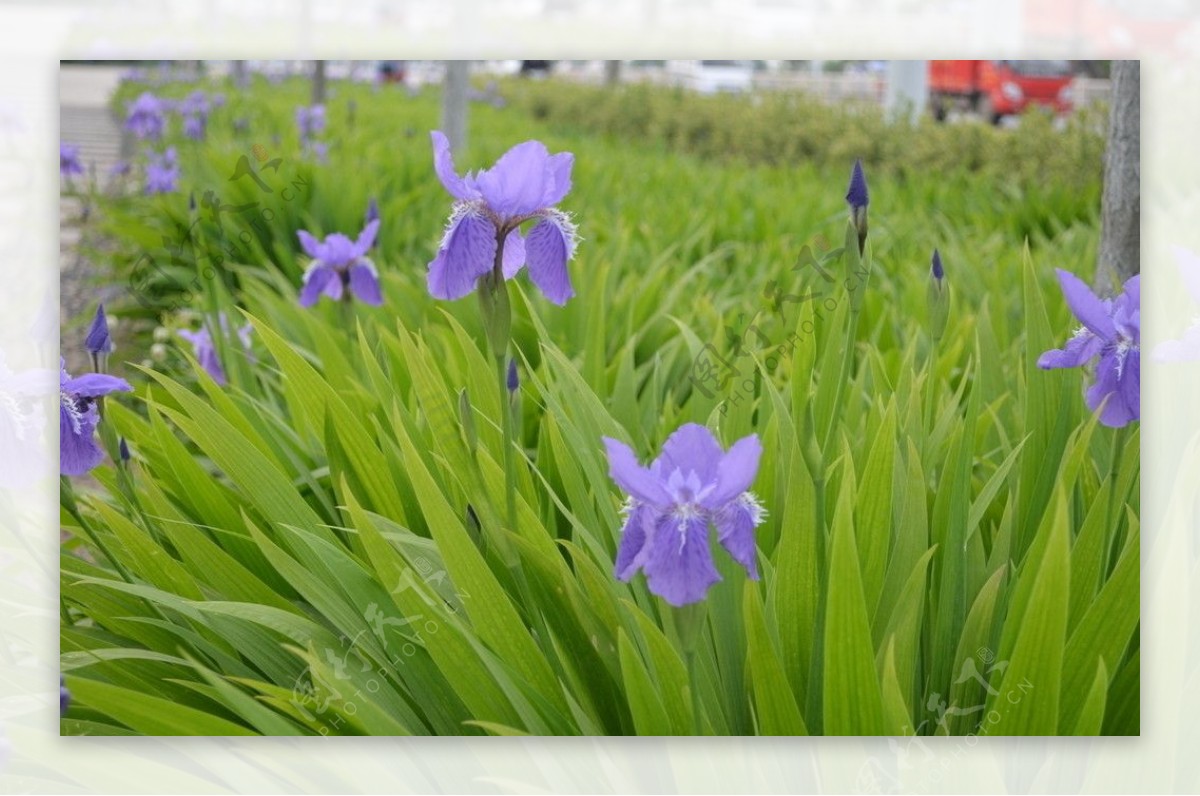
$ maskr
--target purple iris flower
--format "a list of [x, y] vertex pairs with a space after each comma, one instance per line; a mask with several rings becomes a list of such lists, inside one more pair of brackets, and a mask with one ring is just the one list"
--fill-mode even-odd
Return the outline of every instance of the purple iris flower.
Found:
[[180, 101], [175, 107], [184, 117], [184, 135], [193, 140], [203, 140], [209, 125], [209, 115], [214, 105], [203, 91], [192, 91], [185, 99]]
[[677, 607], [704, 599], [709, 588], [721, 579], [712, 561], [709, 540], [709, 524], [716, 527], [718, 541], [753, 580], [758, 578], [754, 529], [764, 521], [766, 511], [749, 489], [755, 478], [762, 449], [756, 434], [741, 439], [725, 453], [708, 428], [695, 424], [685, 424], [665, 441], [661, 455], [647, 468], [640, 466], [631, 448], [614, 439], [604, 438], [610, 465], [610, 476], [629, 496], [624, 509], [626, 518], [615, 562], [615, 577], [627, 582], [640, 569], [646, 574], [650, 591]]
[[150, 194], [175, 192], [180, 174], [175, 147], [170, 147], [160, 155], [153, 155], [147, 163], [145, 193]]
[[1135, 276], [1127, 280], [1120, 295], [1111, 299], [1100, 300], [1084, 282], [1069, 272], [1058, 268], [1057, 273], [1067, 304], [1082, 324], [1063, 348], [1045, 352], [1037, 362], [1042, 369], [1078, 367], [1098, 357], [1094, 382], [1085, 392], [1087, 406], [1094, 412], [1104, 405], [1099, 418], [1102, 425], [1119, 428], [1140, 417], [1140, 276]]
[[115, 391], [132, 391], [131, 386], [124, 380], [107, 374], [91, 373], [72, 378], [65, 369], [65, 361], [60, 359], [60, 470], [63, 475], [78, 476], [84, 475], [103, 460], [104, 453], [93, 435], [100, 418], [96, 399]]
[[364, 303], [377, 306], [383, 303], [377, 272], [371, 260], [365, 256], [373, 244], [380, 222], [377, 218], [365, 226], [355, 241], [340, 233], [329, 234], [322, 242], [306, 231], [300, 230], [297, 234], [305, 253], [313, 258], [303, 277], [304, 283], [298, 300], [302, 307], [313, 306], [322, 294], [336, 300], [353, 297]]
[[322, 133], [326, 126], [326, 115], [324, 105], [317, 104], [310, 107], [298, 106], [295, 112], [295, 119], [302, 140], [306, 140]]
[[[194, 355], [200, 365], [218, 385], [224, 386], [227, 382], [225, 371], [220, 361], [209, 329], [206, 325], [196, 331], [192, 331], [184, 329], [178, 330], [179, 336], [192, 344]], [[237, 335], [248, 356], [251, 351], [251, 342], [252, 324], [247, 324], [237, 330]], [[221, 328], [227, 335], [228, 331], [228, 322], [226, 316], [222, 313], [220, 319]]]
[[80, 158], [79, 149], [77, 146], [60, 142], [60, 177], [67, 178], [77, 175], [81, 175], [85, 173], [85, 169]]
[[192, 140], [203, 140], [205, 137], [207, 120], [207, 116], [198, 114], [185, 116], [183, 122], [183, 134], [188, 138]]
[[202, 115], [207, 116], [213, 106], [205, 92], [200, 90], [193, 92], [177, 104], [177, 108], [180, 113], [184, 115]]
[[[577, 244], [576, 228], [567, 214], [553, 207], [570, 192], [574, 155], [566, 152], [551, 155], [539, 141], [528, 141], [514, 146], [490, 168], [460, 177], [456, 172], [448, 139], [436, 130], [432, 134], [436, 174], [456, 201], [436, 258], [429, 264], [428, 289], [435, 298], [453, 300], [471, 293], [478, 279], [493, 270], [498, 245], [502, 247], [502, 271], [505, 279], [512, 279], [525, 265], [533, 282], [550, 301], [561, 306], [574, 295], [567, 267]], [[524, 238], [518, 228], [527, 221], [536, 222]]]
[[305, 157], [309, 157], [319, 163], [324, 164], [328, 162], [328, 144], [321, 141], [306, 139], [303, 143], [303, 153]]
[[149, 92], [144, 92], [133, 102], [127, 105], [127, 116], [125, 124], [125, 128], [140, 139], [157, 140], [161, 137], [165, 129], [165, 115], [166, 105], [161, 99]]

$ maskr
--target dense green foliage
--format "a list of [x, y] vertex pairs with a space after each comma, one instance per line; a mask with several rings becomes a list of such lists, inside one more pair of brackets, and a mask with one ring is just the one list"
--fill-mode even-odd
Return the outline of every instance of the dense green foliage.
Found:
[[1022, 191], [1049, 200], [1080, 191], [1084, 213], [1100, 184], [1106, 111], [1095, 106], [1068, 119], [1057, 136], [1050, 133], [1056, 122], [1050, 114], [1032, 108], [1013, 131], [975, 123], [941, 124], [926, 116], [913, 126], [889, 124], [881, 107], [874, 103], [826, 104], [799, 92], [776, 92], [699, 96], [685, 90], [643, 84], [609, 88], [534, 81], [511, 85], [513, 102], [539, 120], [559, 128], [608, 135], [618, 140], [648, 142], [706, 157], [785, 166], [808, 162], [844, 169], [844, 164], [862, 157], [872, 175], [885, 173], [917, 179], [936, 173], [948, 179], [992, 179], [1002, 191]]
[[[308, 85], [294, 82], [232, 91], [202, 144], [178, 139], [184, 190], [160, 197], [114, 192], [96, 199], [118, 277], [140, 287], [125, 309], [176, 329], [196, 313], [244, 313], [254, 327], [252, 359], [223, 346], [230, 386], [218, 387], [177, 343], [165, 362], [139, 370], [140, 342], [115, 355], [114, 370], [136, 382], [136, 395], [105, 403], [105, 427], [127, 439], [135, 457], [63, 492], [62, 662], [74, 700], [64, 733], [234, 734], [683, 733], [842, 734], [1137, 734], [1139, 725], [1139, 432], [1099, 427], [1081, 402], [1081, 372], [1037, 370], [1034, 360], [1074, 328], [1053, 278], [1054, 266], [1090, 276], [1098, 238], [1098, 145], [1079, 129], [1060, 133], [1036, 121], [1013, 133], [966, 126], [935, 134], [884, 127], [875, 117], [768, 98], [755, 108], [637, 88], [617, 102], [594, 90], [548, 84], [514, 87], [510, 108], [471, 105], [470, 147], [459, 168], [487, 165], [512, 144], [533, 137], [577, 155], [573, 190], [565, 201], [584, 238], [571, 269], [577, 295], [564, 309], [547, 304], [523, 279], [510, 283], [519, 366], [516, 528], [506, 527], [500, 398], [474, 300], [435, 302], [424, 283], [450, 202], [434, 175], [427, 132], [437, 123], [437, 98], [339, 84], [330, 103], [329, 164], [303, 160], [291, 115]], [[754, 488], [771, 514], [757, 535], [762, 581], [751, 581], [722, 554], [690, 672], [672, 611], [636, 578], [628, 586], [612, 578], [621, 496], [608, 478], [600, 435], [624, 438], [646, 459], [681, 422], [707, 423], [726, 444], [753, 431], [766, 449]], [[294, 231], [358, 233], [369, 196], [378, 197], [384, 307], [296, 306], [303, 261]], [[871, 236], [863, 263], [850, 251], [824, 262], [839, 277], [831, 285], [799, 253], [840, 249], [845, 233], [844, 181], [861, 153], [872, 181]], [[951, 304], [945, 335], [935, 345], [926, 322], [929, 255], [936, 245], [945, 259]], [[230, 175], [255, 143], [283, 162], [263, 175], [273, 193]], [[188, 214], [187, 193], [209, 190], [227, 204], [261, 203], [252, 216]], [[708, 343], [741, 374], [716, 388], [691, 379]], [[189, 245], [171, 265], [161, 243], [199, 219]], [[708, 119], [709, 138], [664, 127], [669, 119]], [[147, 253], [162, 269], [147, 283], [130, 272]], [[790, 302], [817, 289], [819, 301]]]

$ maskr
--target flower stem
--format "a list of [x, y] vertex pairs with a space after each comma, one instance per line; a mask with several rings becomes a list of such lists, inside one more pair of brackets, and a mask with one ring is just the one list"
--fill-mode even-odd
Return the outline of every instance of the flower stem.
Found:
[[111, 564], [124, 581], [128, 583], [134, 583], [133, 579], [120, 560], [111, 553], [101, 538], [95, 531], [84, 517], [78, 505], [74, 490], [68, 476], [60, 476], [60, 498], [68, 512], [79, 525], [80, 529], [86, 538]]
[[696, 674], [695, 654], [694, 650], [687, 653], [686, 661], [693, 720], [693, 735], [702, 736], [706, 734], [703, 718], [703, 710], [699, 693], [699, 686]]
[[693, 731], [695, 735], [706, 735], [702, 704], [699, 693], [699, 685], [696, 673], [696, 649], [706, 620], [707, 606], [703, 601], [670, 609], [678, 641], [686, 662], [693, 717]]
[[1104, 563], [1106, 570], [1113, 565], [1113, 557], [1115, 553], [1116, 537], [1121, 524], [1121, 507], [1125, 502], [1127, 495], [1117, 496], [1118, 482], [1122, 454], [1127, 444], [1129, 434], [1127, 425], [1113, 430], [1108, 479], [1110, 484], [1110, 490], [1106, 514], [1108, 518], [1107, 526], [1110, 531], [1107, 535]]
[[[931, 344], [928, 354], [925, 385], [925, 407], [924, 416], [925, 442], [932, 436], [933, 413], [933, 406], [936, 401], [935, 380], [937, 361], [937, 344]], [[922, 450], [923, 456], [926, 451]]]
[[842, 395], [846, 382], [853, 377], [855, 349], [859, 317], [859, 311], [852, 306], [848, 312], [845, 338], [839, 372], [836, 384], [830, 419], [821, 448], [821, 454], [826, 460], [830, 458], [830, 446], [833, 442], [836, 429], [842, 414]]
[[492, 349], [497, 377], [498, 395], [500, 401], [504, 447], [503, 454], [503, 464], [505, 479], [507, 521], [510, 532], [516, 533], [515, 483], [512, 450], [514, 443], [511, 403], [508, 399], [507, 380], [507, 364], [509, 343], [511, 332], [511, 311], [503, 271], [503, 255], [508, 229], [498, 230], [492, 273], [482, 280], [481, 295], [483, 299], [484, 321]]
[[[498, 396], [500, 401], [503, 444], [502, 456], [505, 493], [505, 523], [509, 532], [517, 534], [516, 487], [513, 453], [515, 442], [512, 417], [513, 409], [507, 390], [507, 363], [511, 326], [511, 309], [503, 272], [503, 251], [508, 229], [497, 232], [497, 244], [492, 271], [480, 279], [478, 291], [485, 330], [495, 367]], [[533, 600], [527, 577], [520, 564], [519, 554], [500, 533], [497, 537], [504, 560], [512, 574], [529, 614], [531, 625], [542, 627], [542, 620]]]
[[353, 337], [356, 331], [356, 321], [354, 309], [352, 305], [349, 292], [347, 287], [339, 303], [340, 320], [343, 328], [349, 336]]
[[505, 352], [498, 352], [495, 359], [502, 419], [503, 445], [503, 466], [505, 478], [506, 506], [506, 518], [510, 530], [516, 534], [515, 482], [513, 460], [513, 447], [515, 443], [513, 432], [512, 412], [513, 408], [507, 392], [507, 373]]

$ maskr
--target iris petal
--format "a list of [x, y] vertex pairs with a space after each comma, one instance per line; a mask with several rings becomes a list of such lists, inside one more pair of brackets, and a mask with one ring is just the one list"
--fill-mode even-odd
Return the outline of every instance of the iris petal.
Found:
[[381, 221], [377, 218], [368, 223], [363, 229], [355, 242], [354, 249], [354, 256], [360, 257], [366, 254], [370, 249], [374, 243]]
[[625, 444], [615, 439], [604, 437], [603, 441], [606, 447], [610, 468], [610, 476], [624, 490], [639, 501], [657, 506], [669, 506], [672, 500], [661, 483], [649, 470], [640, 466], [632, 450]]
[[445, 135], [439, 131], [432, 131], [431, 136], [433, 144], [435, 170], [444, 187], [451, 195], [460, 200], [471, 200], [479, 198], [480, 194], [470, 181], [459, 176], [456, 171], [449, 142]]
[[1084, 282], [1073, 274], [1062, 269], [1056, 270], [1065, 299], [1072, 311], [1082, 324], [1095, 334], [1110, 341], [1116, 333], [1108, 310], [1103, 303]]
[[708, 521], [701, 515], [683, 516], [664, 514], [659, 517], [651, 535], [643, 569], [646, 574], [650, 591], [663, 598], [674, 607], [704, 600], [710, 586], [722, 579], [713, 564], [708, 537]]
[[547, 213], [531, 230], [525, 240], [525, 259], [530, 278], [546, 297], [550, 301], [561, 306], [574, 295], [567, 266], [574, 252], [574, 229], [563, 213]]
[[709, 429], [696, 423], [689, 423], [682, 426], [670, 435], [663, 445], [662, 453], [656, 463], [662, 472], [669, 473], [678, 469], [681, 473], [695, 472], [702, 487], [714, 484], [717, 477], [717, 467], [724, 454], [722, 448]]
[[123, 379], [110, 375], [98, 373], [87, 373], [61, 382], [61, 389], [65, 392], [78, 396], [91, 398], [102, 396], [115, 391], [132, 391], [132, 387]]
[[762, 446], [757, 436], [753, 434], [736, 442], [722, 458], [717, 467], [716, 486], [702, 500], [703, 506], [716, 511], [742, 493], [748, 490], [756, 477]]
[[340, 301], [343, 297], [345, 285], [342, 273], [331, 268], [332, 275], [325, 283], [322, 294], [330, 298], [335, 301]]
[[644, 564], [647, 551], [647, 527], [652, 530], [660, 515], [654, 508], [646, 504], [634, 502], [628, 513], [626, 522], [622, 529], [614, 570], [615, 577], [623, 581], [629, 581]]
[[758, 580], [757, 557], [754, 530], [762, 522], [763, 510], [751, 493], [745, 493], [714, 514], [713, 522], [718, 532], [718, 540], [734, 560], [741, 564], [751, 579]]
[[1127, 280], [1123, 285], [1121, 298], [1126, 305], [1132, 312], [1136, 313], [1140, 308], [1140, 275], [1135, 275]]
[[550, 208], [559, 203], [569, 192], [572, 186], [571, 176], [575, 157], [572, 153], [563, 152], [550, 156], [547, 160], [544, 191], [541, 202], [541, 208]]
[[550, 155], [542, 142], [530, 140], [514, 146], [503, 155], [494, 166], [478, 176], [476, 182], [482, 196], [492, 210], [501, 217], [512, 217], [525, 216], [545, 207], [543, 197], [546, 193], [546, 174]]
[[305, 230], [298, 230], [297, 235], [303, 250], [310, 257], [316, 259], [323, 259], [323, 249], [321, 244], [315, 237]]
[[325, 291], [328, 283], [331, 279], [336, 281], [337, 275], [334, 270], [318, 261], [311, 265], [304, 278], [304, 283], [299, 298], [299, 304], [304, 307], [309, 307], [316, 303], [321, 294]]
[[496, 231], [492, 223], [474, 208], [467, 208], [456, 213], [436, 257], [429, 265], [427, 281], [430, 294], [436, 298], [450, 300], [458, 299], [470, 293], [474, 288], [476, 281], [491, 270], [496, 248]]
[[[1115, 354], [1107, 354], [1100, 359], [1097, 366], [1095, 383], [1087, 389], [1085, 396], [1086, 402], [1090, 409], [1100, 411], [1099, 420], [1101, 424], [1111, 427], [1122, 427], [1137, 418], [1137, 413], [1127, 402], [1127, 388], [1122, 384], [1123, 376], [1132, 377], [1122, 369], [1122, 376], [1118, 376], [1117, 360]], [[1127, 357], [1126, 365], [1130, 364]]]
[[1119, 387], [1119, 391], [1122, 395], [1131, 415], [1131, 419], [1140, 419], [1140, 349], [1132, 349], [1127, 355], [1122, 370]]
[[342, 233], [333, 233], [325, 237], [322, 246], [322, 252], [321, 261], [328, 265], [336, 267], [344, 267], [362, 255], [358, 251], [356, 242]]
[[196, 349], [196, 356], [200, 365], [216, 384], [223, 386], [227, 383], [226, 374], [218, 357], [215, 346], [210, 342]]
[[383, 301], [376, 271], [369, 260], [364, 259], [350, 268], [349, 275], [350, 280], [349, 287], [355, 298], [364, 303], [375, 306], [382, 305]]
[[503, 275], [506, 280], [513, 278], [525, 264], [526, 258], [525, 240], [517, 230], [513, 230], [506, 238], [504, 246], [502, 266]]
[[95, 440], [93, 434], [98, 415], [95, 406], [91, 406], [78, 417], [79, 427], [76, 431], [76, 421], [66, 407], [60, 406], [60, 472], [65, 475], [80, 476], [85, 474], [100, 463], [104, 457], [103, 451]]
[[1069, 340], [1063, 349], [1056, 349], [1043, 353], [1038, 360], [1038, 366], [1043, 369], [1066, 368], [1079, 367], [1099, 354], [1104, 345], [1104, 341], [1085, 329], [1082, 334], [1077, 335]]

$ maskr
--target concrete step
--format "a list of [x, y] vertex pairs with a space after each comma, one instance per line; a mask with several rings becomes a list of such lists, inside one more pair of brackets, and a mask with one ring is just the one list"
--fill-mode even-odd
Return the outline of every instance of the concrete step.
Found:
[[121, 159], [122, 132], [106, 108], [63, 106], [60, 111], [60, 142], [78, 146], [80, 157], [87, 168], [95, 163], [97, 175], [102, 179], [107, 176], [108, 170]]

